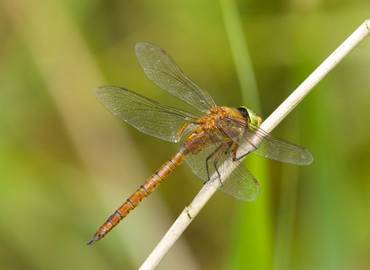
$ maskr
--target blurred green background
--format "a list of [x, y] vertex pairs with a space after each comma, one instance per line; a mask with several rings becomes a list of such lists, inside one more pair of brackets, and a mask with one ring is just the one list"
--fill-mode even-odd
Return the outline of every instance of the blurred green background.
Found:
[[[189, 76], [212, 95], [218, 104], [233, 106], [246, 105], [266, 117], [288, 96], [291, 91], [361, 23], [370, 16], [369, 0], [205, 1], [114, 1], [84, 0], [80, 1], [0, 0], [0, 269], [137, 269], [181, 211], [192, 199], [202, 185], [185, 165], [176, 172], [150, 197], [102, 241], [91, 247], [84, 245], [101, 223], [155, 170], [177, 150], [176, 146], [142, 134], [115, 118], [94, 98], [93, 89], [102, 84], [124, 86], [163, 103], [190, 109], [149, 82], [136, 61], [133, 46], [138, 41], [150, 41], [166, 49]], [[247, 160], [249, 168], [261, 182], [261, 194], [255, 203], [242, 203], [221, 193], [215, 195], [160, 264], [159, 269], [370, 269], [370, 97], [370, 40], [365, 40], [332, 72], [315, 89], [279, 126], [272, 134], [308, 147], [316, 159], [309, 167], [298, 167], [251, 157]]]

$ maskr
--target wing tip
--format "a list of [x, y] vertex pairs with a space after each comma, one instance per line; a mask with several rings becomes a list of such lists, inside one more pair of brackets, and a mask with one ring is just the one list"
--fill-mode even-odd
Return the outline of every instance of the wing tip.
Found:
[[120, 92], [118, 93], [127, 92], [132, 92], [128, 90], [128, 89], [120, 87], [108, 85], [104, 85], [102, 86], [96, 87], [93, 91], [95, 95], [99, 99], [100, 99], [107, 94], [115, 93]]
[[106, 95], [111, 89], [111, 87], [109, 86], [98, 86], [100, 87], [96, 87], [93, 91], [95, 96], [100, 102], [104, 101]]
[[248, 194], [239, 194], [241, 195], [236, 194], [232, 194], [232, 196], [242, 201], [247, 202], [255, 202], [259, 196], [260, 194], [259, 184], [254, 190], [250, 190]]
[[152, 43], [151, 42], [141, 41], [142, 42], [137, 42], [134, 47], [135, 49], [136, 54], [141, 53], [141, 51], [148, 48], [148, 47], [151, 48], [159, 48], [159, 47]]
[[134, 47], [136, 52], [137, 52], [142, 49], [143, 46], [145, 46], [146, 42], [137, 42]]
[[99, 86], [95, 88], [94, 87], [93, 91], [96, 96], [102, 95], [101, 94], [105, 88], [107, 86]]
[[313, 163], [314, 159], [313, 155], [312, 154], [309, 150], [305, 149], [304, 154], [302, 154], [302, 165], [311, 165]]

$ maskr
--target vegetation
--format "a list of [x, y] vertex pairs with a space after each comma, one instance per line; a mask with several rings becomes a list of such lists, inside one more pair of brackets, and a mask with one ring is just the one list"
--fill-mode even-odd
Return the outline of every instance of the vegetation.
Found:
[[[0, 179], [0, 269], [135, 269], [146, 257], [179, 213], [190, 201], [202, 185], [185, 164], [105, 239], [89, 248], [85, 244], [103, 220], [179, 147], [142, 134], [113, 118], [94, 97], [93, 89], [104, 84], [124, 86], [163, 103], [191, 110], [156, 87], [146, 79], [135, 58], [133, 46], [137, 41], [149, 41], [166, 48], [190, 77], [212, 94], [217, 103], [229, 106], [246, 105], [267, 117], [284, 98], [367, 17], [370, 6], [367, 0], [317, 1], [164, 1], [24, 1], [1, 0], [0, 5]], [[252, 157], [247, 160], [248, 166], [261, 182], [261, 194], [255, 203], [244, 203], [220, 193], [213, 198], [162, 262], [158, 269], [370, 269], [370, 167], [370, 127], [367, 123], [370, 112], [370, 80], [368, 73], [370, 66], [370, 42], [366, 40], [339, 65], [274, 132], [275, 136], [303, 145], [311, 150], [315, 158], [313, 165], [300, 168]]]

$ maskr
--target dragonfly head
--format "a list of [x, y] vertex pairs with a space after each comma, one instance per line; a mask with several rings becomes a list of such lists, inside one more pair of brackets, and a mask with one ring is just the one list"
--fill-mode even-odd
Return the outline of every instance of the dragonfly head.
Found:
[[244, 117], [248, 120], [248, 123], [254, 126], [259, 127], [262, 122], [262, 118], [255, 113], [251, 110], [246, 107], [239, 107], [238, 110], [243, 116]]

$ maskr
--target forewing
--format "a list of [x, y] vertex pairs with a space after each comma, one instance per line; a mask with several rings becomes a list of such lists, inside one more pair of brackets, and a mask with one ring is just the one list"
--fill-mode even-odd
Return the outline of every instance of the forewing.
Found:
[[[199, 152], [195, 154], [189, 153], [186, 159], [187, 163], [193, 171], [203, 182], [210, 181], [221, 181], [222, 185], [218, 188], [227, 194], [244, 201], [251, 201], [255, 200], [259, 192], [259, 185], [257, 181], [254, 177], [245, 167], [241, 165], [240, 161], [233, 161], [231, 157], [230, 148], [222, 143], [213, 144], [203, 149]], [[208, 158], [208, 167], [209, 175], [207, 172], [206, 162]], [[234, 168], [234, 169], [230, 174], [230, 168]], [[220, 173], [220, 179], [217, 172], [217, 171]], [[208, 175], [211, 176], [209, 180]]]
[[137, 43], [135, 47], [137, 57], [147, 77], [158, 86], [173, 95], [179, 98], [203, 112], [208, 112], [215, 104], [213, 100], [209, 94], [198, 86], [184, 74], [171, 57], [162, 49], [152, 44], [143, 42], [141, 43]]
[[103, 86], [98, 89], [96, 93], [97, 97], [114, 115], [133, 126], [140, 131], [149, 135], [171, 142], [178, 142], [180, 138], [179, 129], [187, 122], [193, 122], [197, 119], [194, 116], [187, 112], [166, 106], [126, 89], [112, 86]]
[[285, 140], [275, 138], [260, 128], [231, 119], [226, 119], [219, 123], [219, 128], [223, 130], [230, 138], [240, 146], [238, 150], [238, 156], [242, 156], [252, 152], [266, 158], [296, 165], [310, 165], [313, 161], [313, 156], [307, 149], [289, 142], [283, 141]]

